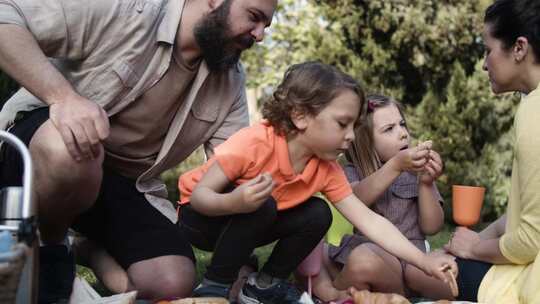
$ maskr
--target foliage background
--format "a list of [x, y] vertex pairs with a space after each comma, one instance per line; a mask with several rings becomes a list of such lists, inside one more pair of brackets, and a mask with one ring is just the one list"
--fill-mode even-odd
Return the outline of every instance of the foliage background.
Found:
[[[317, 60], [334, 65], [358, 79], [368, 91], [388, 94], [405, 103], [407, 117], [415, 138], [433, 140], [445, 163], [445, 172], [438, 182], [439, 189], [450, 207], [452, 184], [482, 185], [487, 187], [483, 217], [486, 222], [503, 212], [508, 195], [512, 156], [512, 119], [520, 96], [495, 96], [491, 93], [486, 73], [481, 69], [483, 50], [481, 36], [483, 12], [488, 2], [484, 0], [394, 0], [386, 1], [352, 0], [280, 0], [278, 10], [265, 42], [248, 51], [242, 58], [247, 71], [249, 88], [257, 93], [259, 105], [277, 83], [288, 65], [308, 60]], [[173, 201], [178, 198], [177, 185], [178, 175], [204, 160], [200, 149], [181, 165], [163, 174]], [[17, 84], [0, 72], [0, 104], [14, 92]]]
[[489, 1], [445, 0], [374, 1], [350, 0], [324, 0], [300, 1], [280, 1], [280, 7], [267, 42], [249, 51], [243, 59], [247, 66], [250, 87], [265, 88], [262, 92], [270, 92], [290, 64], [316, 59], [334, 65], [357, 78], [365, 87], [367, 92], [388, 94], [405, 104], [408, 122], [415, 138], [433, 140], [445, 163], [445, 170], [437, 185], [446, 201], [447, 213], [451, 204], [451, 184], [483, 185], [487, 188], [483, 217], [487, 222], [504, 212], [508, 196], [512, 157], [512, 129], [513, 117], [519, 97], [514, 95], [494, 96], [491, 92], [487, 75], [482, 69], [483, 53], [482, 37], [483, 13]]

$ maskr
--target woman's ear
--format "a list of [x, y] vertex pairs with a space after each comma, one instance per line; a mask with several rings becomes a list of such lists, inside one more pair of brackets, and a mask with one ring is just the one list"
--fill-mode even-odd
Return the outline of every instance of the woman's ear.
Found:
[[301, 131], [305, 130], [307, 127], [308, 122], [307, 117], [308, 116], [304, 113], [296, 110], [293, 110], [291, 114], [291, 119], [296, 128]]
[[523, 61], [528, 54], [529, 46], [528, 39], [525, 37], [521, 36], [516, 39], [516, 41], [512, 49], [513, 57], [514, 55], [514, 60], [518, 63], [522, 61]]

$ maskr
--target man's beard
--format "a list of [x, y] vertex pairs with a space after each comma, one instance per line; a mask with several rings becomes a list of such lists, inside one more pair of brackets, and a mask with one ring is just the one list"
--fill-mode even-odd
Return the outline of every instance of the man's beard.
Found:
[[234, 66], [238, 63], [242, 51], [252, 46], [255, 41], [249, 34], [237, 37], [230, 37], [230, 31], [229, 16], [231, 4], [233, 0], [225, 0], [219, 7], [202, 18], [196, 25], [194, 29], [194, 34], [196, 41], [200, 48], [202, 56], [210, 70], [215, 71], [224, 71]]

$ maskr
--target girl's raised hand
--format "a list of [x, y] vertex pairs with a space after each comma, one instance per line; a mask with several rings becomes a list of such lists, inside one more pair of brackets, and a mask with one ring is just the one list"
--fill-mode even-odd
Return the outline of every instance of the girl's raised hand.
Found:
[[428, 159], [422, 171], [419, 176], [421, 182], [427, 184], [431, 184], [438, 178], [439, 178], [442, 173], [443, 169], [443, 165], [442, 160], [439, 154], [435, 150], [430, 150], [428, 155]]
[[268, 198], [271, 194], [274, 186], [274, 182], [270, 174], [264, 173], [252, 179], [236, 188], [233, 192], [239, 192], [241, 198], [235, 209], [236, 213], [250, 213], [256, 211]]
[[427, 141], [419, 144], [418, 146], [402, 150], [395, 156], [398, 164], [399, 164], [400, 171], [406, 171], [419, 172], [425, 169], [424, 167], [428, 161], [431, 147], [431, 141]]

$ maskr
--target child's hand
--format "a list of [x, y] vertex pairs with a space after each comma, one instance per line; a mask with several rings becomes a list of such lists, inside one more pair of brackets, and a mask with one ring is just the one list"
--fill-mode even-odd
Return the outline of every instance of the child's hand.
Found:
[[433, 150], [429, 150], [428, 160], [424, 166], [422, 171], [419, 175], [420, 182], [425, 184], [430, 185], [442, 174], [443, 166], [442, 160], [440, 156], [437, 152]]
[[270, 196], [274, 186], [274, 183], [270, 174], [266, 173], [254, 178], [236, 188], [233, 192], [237, 192], [240, 198], [235, 211], [237, 213], [250, 213], [256, 211], [268, 198]]
[[431, 147], [431, 141], [427, 141], [419, 144], [418, 146], [406, 149], [399, 152], [394, 156], [396, 159], [397, 164], [398, 162], [399, 171], [406, 171], [419, 172], [425, 169], [424, 167], [428, 161]]
[[448, 278], [443, 272], [450, 267], [450, 271], [454, 274], [454, 277], [457, 277], [458, 272], [458, 268], [455, 262], [455, 257], [438, 251], [439, 252], [427, 253], [426, 255], [421, 269], [427, 274], [447, 283]]

